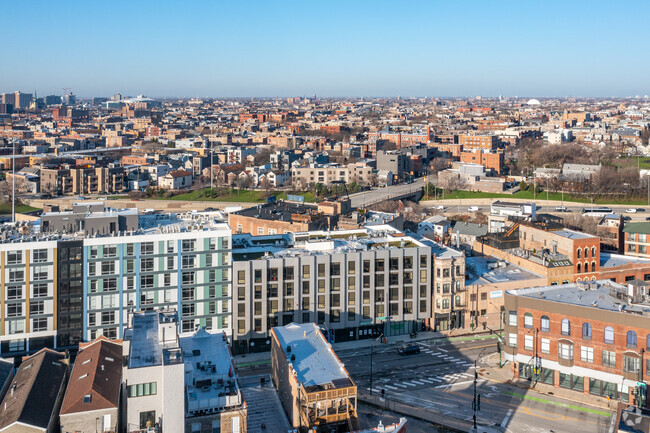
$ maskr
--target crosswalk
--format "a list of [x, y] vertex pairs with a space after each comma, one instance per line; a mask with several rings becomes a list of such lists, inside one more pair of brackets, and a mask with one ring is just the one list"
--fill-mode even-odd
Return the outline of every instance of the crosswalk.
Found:
[[392, 380], [380, 386], [388, 390], [395, 391], [403, 391], [409, 389], [414, 389], [418, 387], [434, 387], [440, 389], [462, 384], [468, 383], [473, 381], [475, 375], [465, 372], [461, 372], [457, 373], [451, 373], [442, 375], [427, 377], [420, 377], [416, 379], [401, 380], [399, 381]]
[[428, 345], [423, 343], [418, 343], [422, 352], [435, 357], [443, 361], [454, 363], [462, 367], [469, 367], [474, 365], [471, 362], [449, 355], [447, 351], [441, 348], [434, 350]]

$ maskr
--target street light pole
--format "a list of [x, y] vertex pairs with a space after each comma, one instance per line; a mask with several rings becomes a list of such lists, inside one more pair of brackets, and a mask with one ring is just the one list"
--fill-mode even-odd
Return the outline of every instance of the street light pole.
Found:
[[371, 344], [370, 359], [370, 395], [372, 395], [373, 389], [373, 359], [374, 345], [378, 339], [382, 338], [384, 334], [382, 333], [380, 336], [374, 339], [373, 340]]
[[478, 374], [477, 363], [478, 359], [486, 348], [483, 348], [479, 354], [475, 359], [474, 366], [475, 378], [474, 376], [473, 391], [473, 431], [476, 432], [477, 430], [477, 418], [478, 404], [480, 401], [480, 394], [477, 399], [477, 384]]

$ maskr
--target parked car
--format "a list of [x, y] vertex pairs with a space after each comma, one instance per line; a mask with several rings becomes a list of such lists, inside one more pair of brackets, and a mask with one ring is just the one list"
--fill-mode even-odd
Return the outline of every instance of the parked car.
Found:
[[407, 345], [401, 346], [398, 350], [398, 354], [403, 355], [409, 355], [416, 354], [420, 353], [420, 348], [418, 345], [414, 344], [412, 345]]
[[557, 206], [555, 209], [556, 212], [569, 212], [569, 211], [566, 206]]

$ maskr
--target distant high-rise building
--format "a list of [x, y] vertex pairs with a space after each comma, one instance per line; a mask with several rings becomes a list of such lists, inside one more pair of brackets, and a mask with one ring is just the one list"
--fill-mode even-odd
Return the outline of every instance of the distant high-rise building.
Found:
[[62, 99], [61, 96], [55, 95], [49, 95], [45, 97], [45, 105], [58, 105], [62, 103]]
[[74, 94], [70, 93], [69, 93], [65, 95], [64, 96], [64, 104], [67, 105], [74, 105], [76, 102], [76, 97]]
[[17, 109], [24, 109], [29, 108], [32, 102], [33, 98], [32, 94], [23, 93], [17, 90], [14, 94], [14, 107]]
[[11, 104], [12, 106], [15, 105], [15, 97], [14, 93], [3, 93], [1, 96], [1, 102], [4, 104]]
[[91, 101], [91, 102], [93, 106], [100, 105], [106, 102], [107, 100], [107, 98], [103, 97], [93, 97]]
[[121, 101], [123, 99], [121, 94], [120, 93], [116, 93], [111, 97], [111, 101], [118, 102], [116, 101]]

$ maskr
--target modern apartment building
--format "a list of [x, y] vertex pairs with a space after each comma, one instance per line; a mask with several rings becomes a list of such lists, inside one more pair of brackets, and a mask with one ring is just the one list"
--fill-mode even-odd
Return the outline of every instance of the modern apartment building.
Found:
[[558, 285], [505, 291], [505, 305], [506, 315], [504, 324], [506, 357], [511, 361], [514, 375], [520, 377], [582, 393], [633, 403], [641, 397], [639, 384], [646, 383], [650, 367], [646, 352], [650, 346], [650, 318], [648, 314], [648, 298], [647, 285], [643, 283], [623, 285], [605, 280]]
[[624, 254], [626, 255], [644, 258], [650, 258], [650, 222], [644, 222], [640, 223], [635, 223], [625, 224], [623, 231], [624, 235]]
[[0, 243], [0, 351], [3, 356], [21, 355], [45, 347], [53, 348], [74, 346], [81, 341], [90, 341], [101, 335], [111, 338], [122, 338], [128, 311], [170, 308], [180, 312], [181, 333], [192, 333], [199, 325], [209, 330], [222, 330], [229, 332], [231, 323], [230, 230], [226, 223], [215, 220], [214, 215], [205, 213], [139, 215], [132, 210], [96, 210], [90, 205], [88, 213], [62, 212], [43, 214], [40, 231], [34, 226], [3, 227], [4, 243]]
[[462, 147], [464, 151], [478, 150], [487, 151], [495, 151], [497, 146], [498, 141], [498, 137], [495, 135], [483, 135], [463, 134], [459, 134], [459, 143]]
[[233, 275], [234, 281], [233, 330], [234, 350], [239, 353], [268, 350], [267, 344], [270, 328], [295, 322], [304, 323], [315, 322], [326, 329], [328, 341], [342, 341], [403, 334], [429, 326], [442, 330], [462, 326], [465, 306], [464, 256], [460, 253], [427, 240], [419, 240], [403, 234], [387, 224], [360, 229], [328, 232], [316, 231], [274, 236], [233, 235]]

